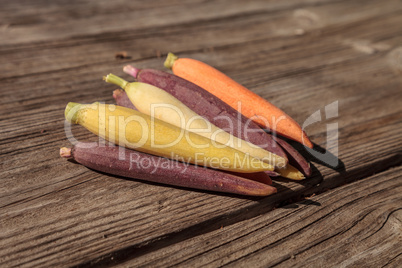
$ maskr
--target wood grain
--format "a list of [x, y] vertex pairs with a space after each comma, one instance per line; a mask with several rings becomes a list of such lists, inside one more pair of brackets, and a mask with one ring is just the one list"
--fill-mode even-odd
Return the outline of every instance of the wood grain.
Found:
[[[245, 223], [252, 229], [255, 218], [272, 219], [279, 209], [304, 197], [330, 189], [328, 198], [318, 196], [323, 215], [330, 214], [335, 205], [328, 201], [341, 199], [340, 186], [361, 179], [379, 190], [375, 183], [379, 178], [370, 175], [385, 172], [384, 183], [397, 186], [398, 178], [393, 178], [387, 170], [402, 163], [402, 114], [401, 9], [400, 1], [235, 1], [187, 1], [183, 3], [175, 1], [113, 1], [52, 1], [17, 1], [0, 3], [0, 23], [4, 26], [0, 32], [0, 179], [0, 266], [30, 267], [88, 265], [105, 266], [126, 261], [139, 264], [192, 262], [192, 257], [217, 267], [220, 258], [226, 257], [223, 263], [258, 263], [263, 255], [267, 264], [296, 265], [285, 256], [296, 251], [284, 251], [277, 257], [267, 253], [266, 244], [260, 241], [253, 248], [250, 257], [245, 249], [227, 258], [225, 251], [243, 247], [252, 240], [243, 240]], [[314, 165], [313, 177], [301, 182], [275, 180], [279, 194], [264, 198], [249, 198], [176, 188], [109, 176], [66, 161], [58, 156], [58, 149], [70, 143], [65, 134], [63, 111], [68, 101], [85, 102], [103, 101], [111, 103], [114, 87], [103, 82], [101, 77], [110, 72], [123, 75], [121, 68], [128, 63], [141, 67], [162, 69], [163, 57], [169, 50], [181, 56], [197, 58], [215, 66], [284, 110], [301, 124], [314, 112], [319, 111], [323, 120], [306, 128], [307, 132], [318, 146], [327, 148], [327, 124], [337, 123], [339, 127], [339, 165], [334, 169], [300, 148]], [[351, 263], [370, 264], [366, 250], [374, 250], [380, 265], [397, 263], [395, 243], [385, 240], [381, 247], [350, 245], [347, 258]], [[393, 223], [400, 216], [398, 211], [386, 214], [388, 197], [378, 194], [375, 200], [380, 202], [377, 212], [369, 213], [366, 220], [355, 214], [352, 219], [376, 228], [382, 227], [382, 215], [388, 215]], [[210, 237], [213, 246], [221, 225], [234, 227], [227, 234], [228, 247], [210, 251], [209, 247], [194, 248], [196, 240]], [[302, 225], [314, 221], [313, 211], [318, 207], [305, 206], [312, 210], [302, 212], [290, 204], [282, 226], [298, 221], [300, 215], [310, 215]], [[296, 260], [316, 266], [323, 262], [312, 248], [296, 254]], [[94, 140], [94, 136], [78, 126], [72, 126], [72, 132], [78, 140]], [[325, 119], [325, 106], [337, 101], [339, 105], [337, 117]], [[319, 251], [330, 257], [329, 247], [342, 245], [330, 238]], [[176, 251], [180, 245], [190, 246], [182, 255], [168, 259], [166, 254]], [[294, 231], [300, 246], [310, 229], [296, 229]], [[386, 223], [380, 233], [391, 238], [395, 224]], [[124, 49], [132, 59], [115, 60], [115, 53]], [[342, 208], [345, 214], [360, 208], [368, 213], [363, 203], [359, 205]], [[295, 249], [291, 240], [284, 240], [282, 246]], [[358, 183], [351, 187], [351, 191], [361, 194]], [[336, 222], [342, 217], [337, 212], [330, 217]], [[347, 254], [340, 251], [332, 254], [333, 258]], [[278, 231], [277, 239], [287, 236], [283, 231]], [[384, 189], [389, 194], [394, 197], [394, 189]], [[373, 243], [379, 239], [375, 236], [366, 241]], [[338, 228], [347, 228], [349, 223], [345, 222]], [[357, 233], [351, 233], [355, 237], [364, 238]]]
[[397, 267], [401, 252], [402, 235], [400, 231], [402, 227], [402, 197], [399, 193], [402, 189], [402, 168], [398, 167], [358, 181], [275, 210], [267, 214], [259, 215], [250, 219], [227, 226], [224, 221], [220, 222], [222, 227], [209, 233], [193, 237], [168, 247], [164, 247], [121, 264], [127, 267], [153, 266], [208, 267], [226, 266], [271, 267], [293, 267], [308, 266], [321, 267], [325, 266], [352, 267], [362, 266], [373, 267], [380, 267], [385, 264], [391, 267]]

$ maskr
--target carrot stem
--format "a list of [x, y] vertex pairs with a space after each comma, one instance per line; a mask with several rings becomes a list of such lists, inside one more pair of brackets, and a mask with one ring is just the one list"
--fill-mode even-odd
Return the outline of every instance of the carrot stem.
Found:
[[72, 123], [77, 123], [79, 118], [78, 113], [79, 108], [81, 105], [81, 104], [73, 102], [69, 102], [66, 107], [65, 112], [65, 116], [66, 120]]
[[113, 74], [108, 74], [108, 75], [103, 77], [103, 80], [107, 82], [108, 83], [114, 84], [119, 86], [124, 89], [128, 83], [128, 82], [121, 78]]
[[164, 66], [169, 69], [172, 69], [174, 63], [178, 58], [179, 57], [174, 54], [170, 52], [169, 52], [166, 59], [164, 63]]

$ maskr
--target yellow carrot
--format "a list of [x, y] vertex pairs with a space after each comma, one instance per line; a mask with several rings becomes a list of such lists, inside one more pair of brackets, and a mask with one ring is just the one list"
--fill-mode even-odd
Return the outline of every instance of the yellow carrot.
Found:
[[179, 58], [170, 52], [165, 62], [165, 67], [173, 69], [174, 74], [192, 82], [203, 88], [216, 96], [231, 106], [235, 109], [239, 108], [239, 102], [241, 102], [241, 113], [248, 117], [261, 126], [276, 132], [281, 135], [299, 142], [311, 148], [314, 146], [298, 123], [281, 110], [266, 100], [246, 88], [216, 69], [202, 62], [193, 59], [185, 58]]
[[223, 130], [214, 125], [204, 118], [196, 113], [176, 98], [167, 92], [161, 89], [149, 84], [138, 82], [130, 83], [112, 74], [110, 74], [104, 78], [106, 82], [112, 83], [122, 87], [126, 91], [127, 95], [136, 108], [141, 112], [176, 126], [198, 134], [214, 141], [231, 147], [245, 153], [250, 154], [250, 156], [257, 158], [273, 166], [277, 166], [282, 168], [286, 166], [286, 161], [285, 159], [262, 148], [238, 138]]
[[294, 167], [289, 164], [284, 168], [275, 168], [275, 172], [279, 173], [282, 177], [291, 179], [296, 180], [301, 180], [305, 179], [305, 176], [298, 170]]
[[249, 173], [272, 170], [272, 166], [268, 164], [232, 148], [219, 144], [219, 147], [214, 146], [211, 140], [191, 132], [182, 129], [134, 110], [119, 106], [113, 105], [106, 105], [97, 103], [91, 104], [81, 104], [69, 102], [64, 113], [67, 120], [73, 123], [81, 125], [93, 133], [113, 143], [143, 152], [181, 161], [204, 166], [236, 172]]

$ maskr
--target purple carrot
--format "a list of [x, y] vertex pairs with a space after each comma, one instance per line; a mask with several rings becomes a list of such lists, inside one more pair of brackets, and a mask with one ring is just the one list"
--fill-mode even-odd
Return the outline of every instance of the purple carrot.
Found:
[[111, 174], [148, 181], [184, 187], [245, 195], [258, 196], [264, 196], [272, 194], [276, 192], [276, 188], [263, 183], [247, 179], [220, 171], [192, 165], [123, 148], [115, 146], [102, 146], [92, 143], [80, 143], [71, 148], [64, 147], [60, 149], [60, 155], [65, 158], [73, 159], [77, 162], [92, 169]]
[[280, 174], [274, 171], [264, 171], [264, 173], [268, 175], [270, 177], [276, 177], [280, 176]]
[[309, 177], [311, 175], [312, 171], [310, 165], [302, 155], [293, 147], [290, 144], [283, 140], [275, 136], [275, 140], [282, 148], [287, 154], [288, 159], [290, 164], [296, 168], [301, 172], [302, 172], [305, 177]]
[[276, 171], [268, 171], [253, 173], [240, 173], [225, 171], [221, 171], [223, 172], [231, 174], [236, 176], [255, 181], [270, 185], [272, 184], [271, 176], [274, 177], [280, 176], [280, 174], [275, 172]]
[[172, 74], [158, 70], [150, 69], [138, 69], [129, 65], [124, 67], [124, 72], [133, 76], [140, 82], [148, 83], [166, 91], [175, 97], [195, 112], [204, 117], [209, 121], [218, 127], [241, 139], [245, 140], [277, 155], [284, 158], [287, 161], [286, 155], [279, 145], [278, 146], [271, 136], [265, 132], [257, 125], [252, 121], [242, 115], [237, 111], [221, 100], [207, 91], [191, 82]]
[[117, 89], [113, 91], [113, 97], [115, 100], [117, 104], [117, 105], [132, 109], [137, 110], [136, 108], [132, 103], [128, 97], [124, 90], [118, 89]]

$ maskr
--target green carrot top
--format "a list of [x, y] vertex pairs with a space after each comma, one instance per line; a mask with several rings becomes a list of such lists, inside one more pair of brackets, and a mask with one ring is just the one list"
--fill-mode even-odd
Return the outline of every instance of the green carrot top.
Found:
[[164, 66], [169, 69], [171, 69], [172, 68], [174, 63], [179, 57], [174, 54], [170, 52], [169, 52], [166, 59], [164, 63]]
[[125, 87], [130, 83], [121, 78], [111, 73], [103, 77], [103, 80], [107, 82], [107, 83], [111, 83], [119, 86], [123, 89], [125, 89]]
[[65, 119], [68, 121], [72, 123], [77, 123], [78, 119], [78, 112], [81, 106], [81, 103], [69, 102], [66, 107], [65, 110]]

